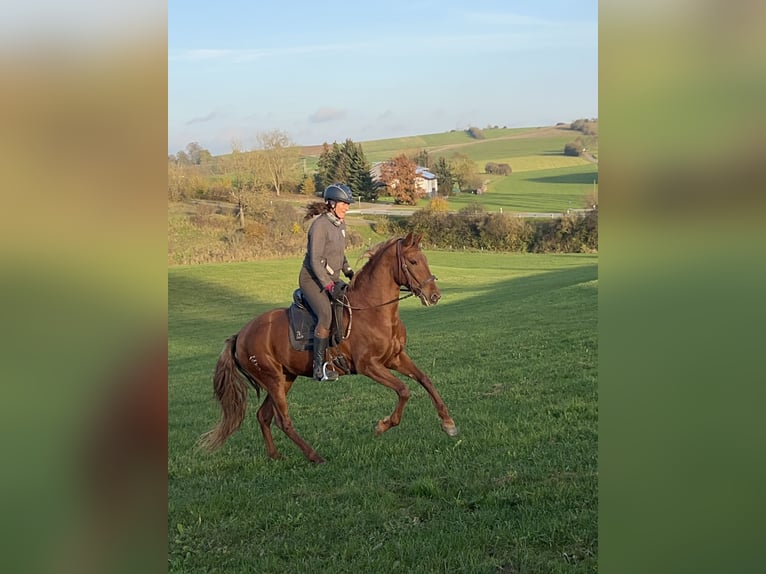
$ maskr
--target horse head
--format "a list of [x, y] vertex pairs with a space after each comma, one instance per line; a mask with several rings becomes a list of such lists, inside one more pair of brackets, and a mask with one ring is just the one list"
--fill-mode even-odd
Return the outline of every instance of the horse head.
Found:
[[441, 292], [436, 284], [437, 278], [431, 272], [426, 257], [420, 247], [420, 243], [422, 239], [422, 234], [416, 234], [409, 232], [406, 237], [397, 241], [397, 257], [400, 269], [399, 284], [408, 289], [421, 300], [422, 304], [426, 306], [435, 305], [441, 297]]

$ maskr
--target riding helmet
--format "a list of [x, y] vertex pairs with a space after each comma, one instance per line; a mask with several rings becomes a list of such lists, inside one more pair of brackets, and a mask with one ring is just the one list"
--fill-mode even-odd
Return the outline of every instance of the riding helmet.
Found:
[[323, 194], [323, 198], [326, 200], [340, 201], [349, 204], [353, 203], [353, 196], [351, 190], [347, 185], [340, 183], [335, 183], [326, 187]]

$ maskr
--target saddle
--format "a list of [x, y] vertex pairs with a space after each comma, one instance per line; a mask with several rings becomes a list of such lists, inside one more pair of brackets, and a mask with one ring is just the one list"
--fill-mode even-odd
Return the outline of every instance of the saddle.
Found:
[[[300, 288], [293, 291], [293, 302], [288, 309], [289, 335], [290, 342], [293, 348], [298, 351], [313, 350], [314, 331], [317, 321], [316, 317], [304, 297]], [[343, 307], [342, 300], [348, 285], [344, 285], [342, 289], [332, 300], [332, 319], [328, 346], [332, 348], [340, 344], [343, 339]]]

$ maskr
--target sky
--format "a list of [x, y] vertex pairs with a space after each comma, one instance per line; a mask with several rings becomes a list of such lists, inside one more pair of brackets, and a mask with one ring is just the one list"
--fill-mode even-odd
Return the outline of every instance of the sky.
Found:
[[282, 130], [297, 145], [315, 145], [350, 139], [356, 142], [495, 126], [514, 128], [552, 125], [581, 118], [598, 117], [598, 4], [596, 0], [471, 0], [393, 0], [352, 3], [342, 0], [276, 2], [172, 0], [168, 1], [168, 153], [175, 153], [195, 141], [215, 155], [231, 152], [233, 143], [245, 149], [256, 149], [258, 133]]

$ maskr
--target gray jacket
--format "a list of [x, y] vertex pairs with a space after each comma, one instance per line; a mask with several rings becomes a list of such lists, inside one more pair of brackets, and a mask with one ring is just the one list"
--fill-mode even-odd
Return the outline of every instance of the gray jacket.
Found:
[[303, 265], [317, 281], [323, 287], [332, 282], [339, 280], [341, 271], [346, 272], [350, 267], [345, 256], [345, 241], [346, 229], [345, 222], [339, 220], [332, 214], [326, 213], [317, 217], [312, 223], [308, 231], [307, 250], [304, 260]]

